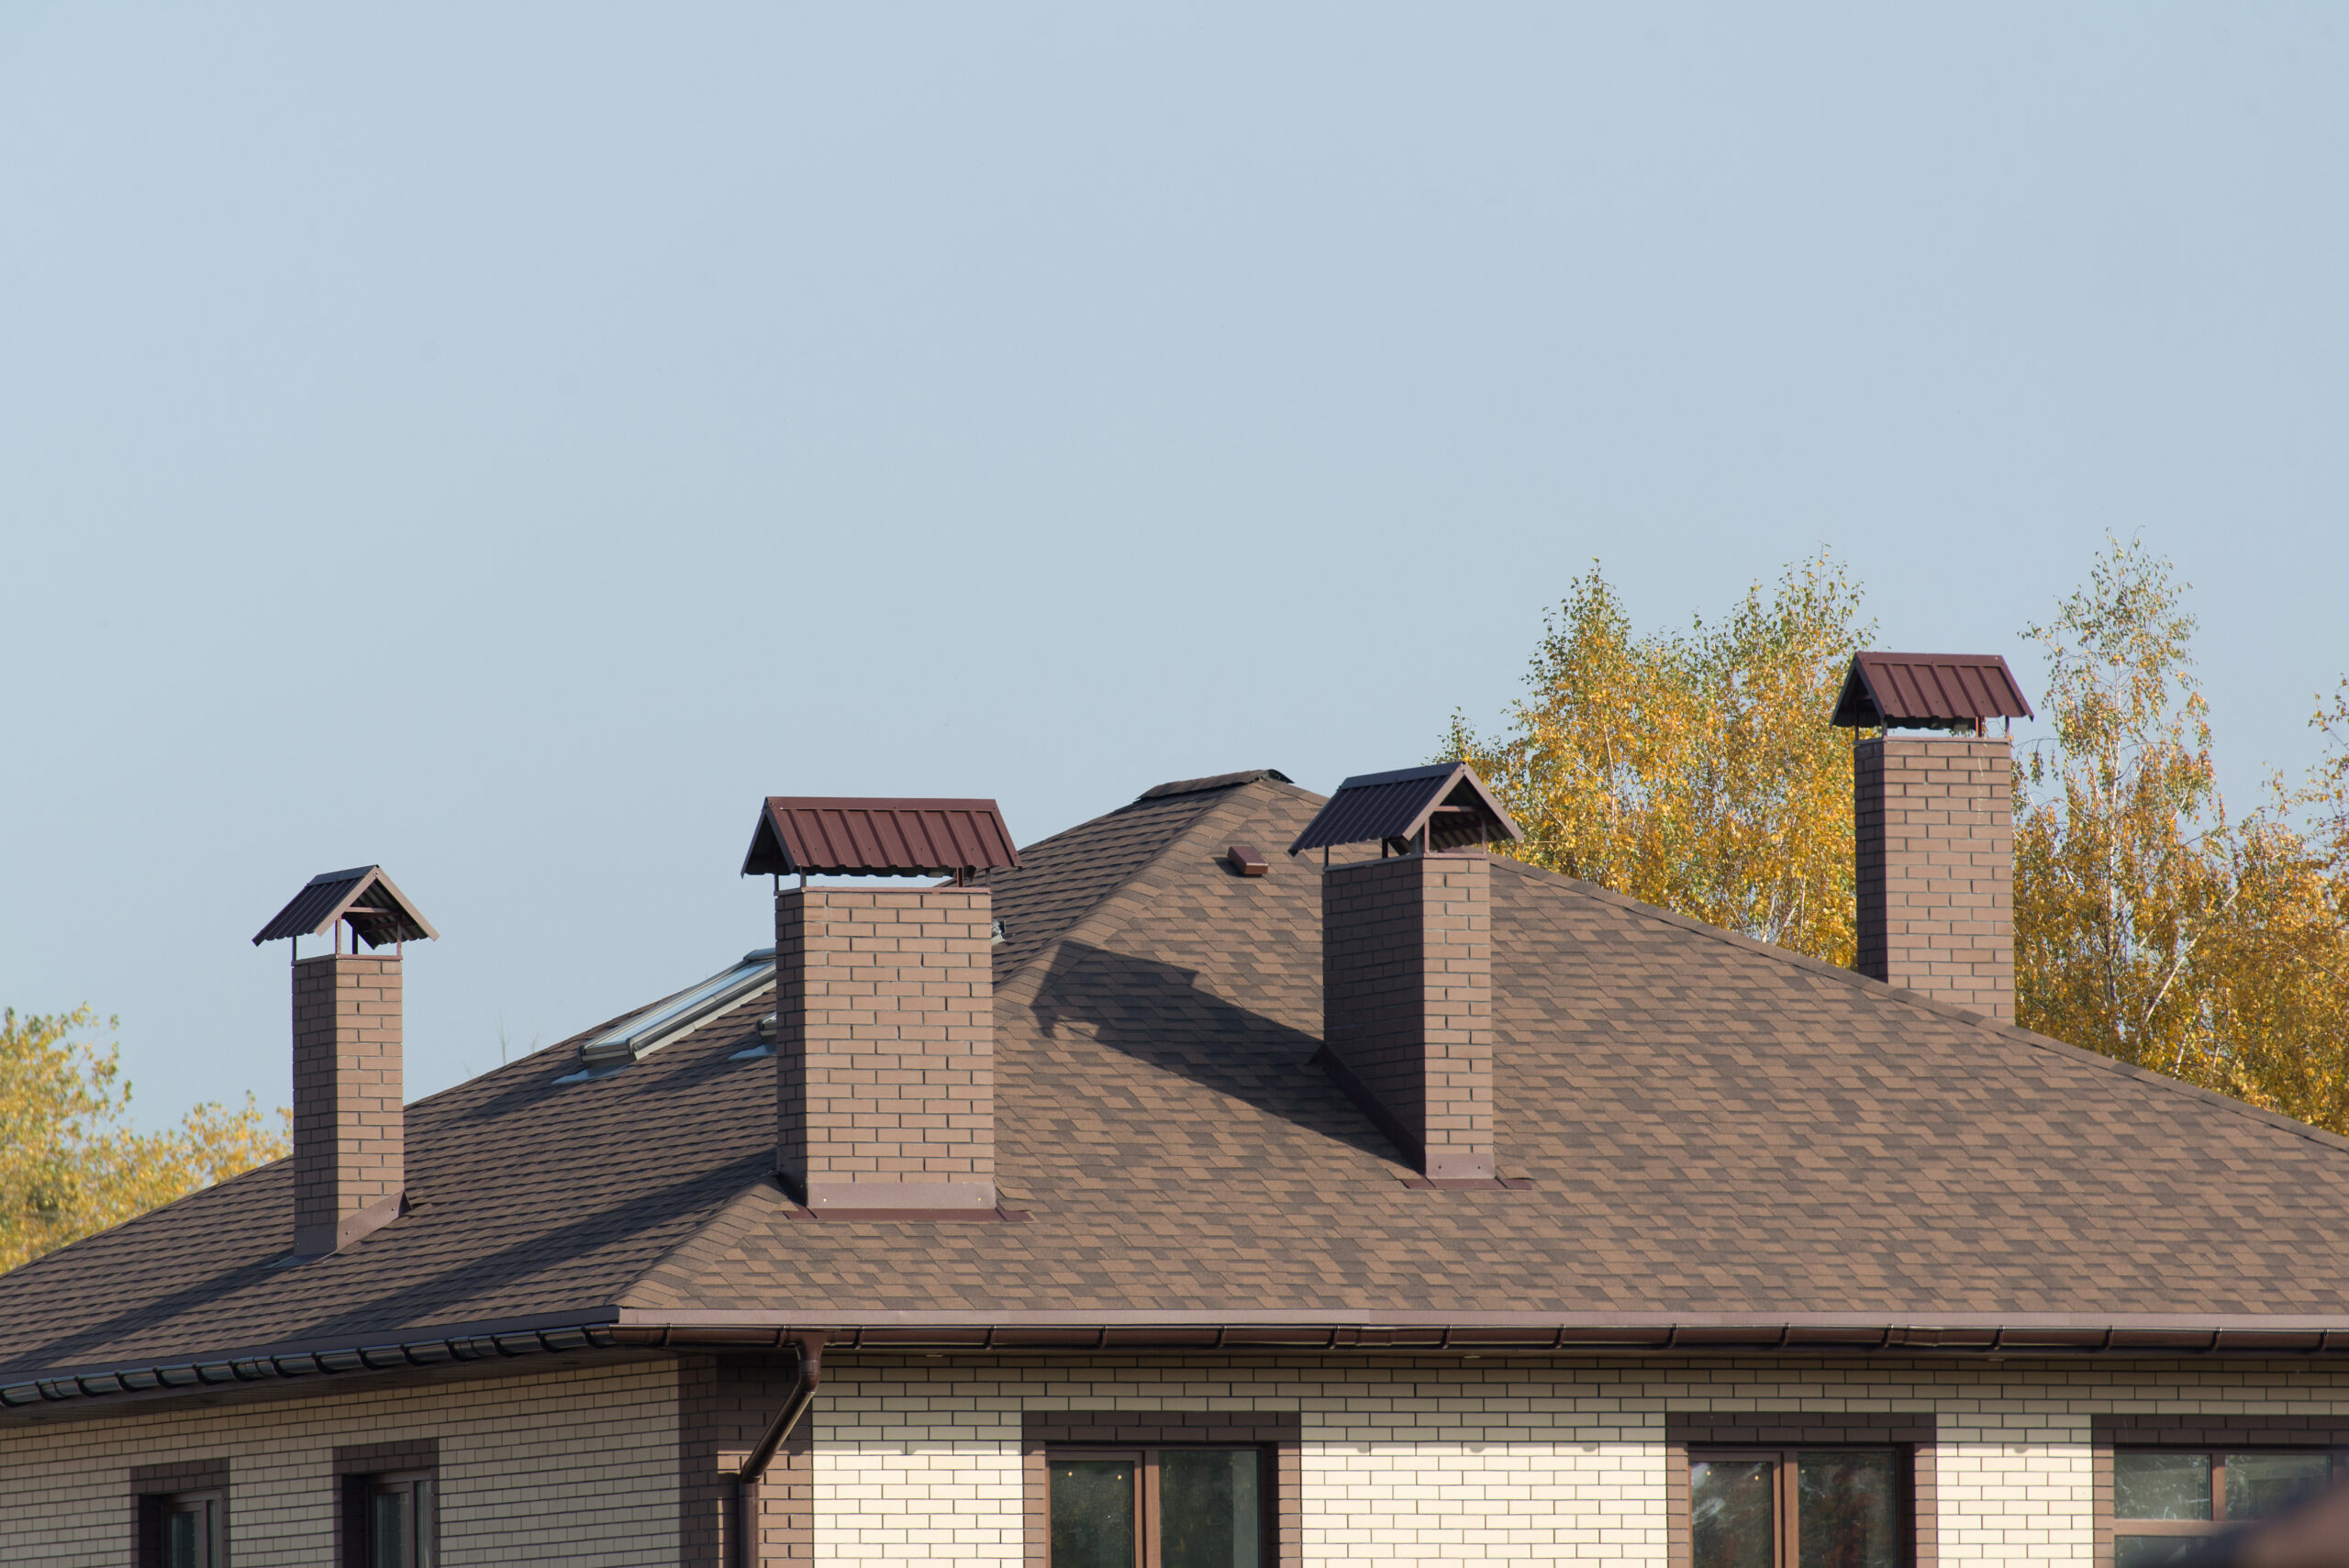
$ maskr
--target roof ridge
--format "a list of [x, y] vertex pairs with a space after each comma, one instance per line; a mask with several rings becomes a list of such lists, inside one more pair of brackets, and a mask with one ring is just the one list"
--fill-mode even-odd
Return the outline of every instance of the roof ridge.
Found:
[[[1319, 798], [1286, 779], [1260, 776], [1214, 789], [1196, 792], [1200, 804], [1196, 812], [1131, 870], [1103, 892], [1087, 911], [1007, 973], [994, 986], [997, 995], [1037, 966], [1039, 962], [1090, 922], [1197, 828], [1201, 821], [1244, 791], [1261, 786], [1279, 788], [1312, 800]], [[1159, 805], [1182, 796], [1142, 796], [1024, 848], [1030, 851], [1147, 804]]]
[[[1106, 913], [1121, 903], [1130, 889], [1177, 849], [1196, 837], [1204, 824], [1252, 790], [1269, 788], [1317, 802], [1323, 798], [1288, 781], [1260, 778], [1228, 787], [1102, 896], [1085, 914], [1040, 948], [994, 988], [998, 999], [1027, 975], [1046, 973], [1050, 967], [1041, 962], [1074, 940], [1102, 934]], [[1123, 919], [1109, 929], [1122, 929]]]
[[2011, 1024], [2004, 1024], [1986, 1016], [1807, 955], [1694, 918], [1600, 885], [1507, 856], [1494, 855], [1490, 859], [1531, 877], [1559, 883], [1576, 895], [1622, 907], [1654, 923], [1675, 927], [1844, 984], [1876, 1001], [1908, 1006], [2042, 1051], [2069, 1055], [2090, 1066], [2200, 1099], [2214, 1107], [2294, 1134], [2338, 1152], [2349, 1152], [2349, 1138], [2266, 1108]]

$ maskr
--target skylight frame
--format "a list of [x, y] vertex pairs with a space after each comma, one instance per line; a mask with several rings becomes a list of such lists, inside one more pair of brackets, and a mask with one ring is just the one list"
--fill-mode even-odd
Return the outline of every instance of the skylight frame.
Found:
[[775, 950], [769, 948], [748, 952], [737, 964], [624, 1020], [580, 1046], [579, 1056], [588, 1068], [613, 1067], [640, 1060], [740, 1004], [774, 984]]

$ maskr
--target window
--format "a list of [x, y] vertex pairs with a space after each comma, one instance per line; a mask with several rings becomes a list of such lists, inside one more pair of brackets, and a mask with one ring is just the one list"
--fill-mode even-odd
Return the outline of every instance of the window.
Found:
[[1693, 1568], [1908, 1568], [1910, 1559], [1912, 1495], [1910, 1457], [1898, 1445], [1689, 1449], [1689, 1539]]
[[227, 1557], [225, 1498], [217, 1492], [179, 1494], [166, 1498], [163, 1505], [163, 1562], [166, 1568], [226, 1568]]
[[2112, 1460], [2113, 1568], [2157, 1568], [2188, 1553], [2200, 1539], [2237, 1523], [2276, 1516], [2331, 1482], [2334, 1459], [2324, 1450], [2115, 1448]]
[[424, 1473], [365, 1477], [368, 1491], [366, 1568], [432, 1568], [437, 1562], [437, 1526], [433, 1477]]
[[1054, 1448], [1048, 1455], [1050, 1556], [1051, 1568], [1269, 1568], [1272, 1478], [1268, 1453], [1260, 1444], [1188, 1447]]

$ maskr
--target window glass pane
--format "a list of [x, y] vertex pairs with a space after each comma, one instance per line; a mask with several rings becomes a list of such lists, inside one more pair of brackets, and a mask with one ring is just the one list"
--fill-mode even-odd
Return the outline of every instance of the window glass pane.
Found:
[[172, 1512], [167, 1518], [166, 1540], [166, 1558], [168, 1568], [204, 1568], [199, 1553], [201, 1550], [200, 1518], [193, 1509]]
[[2210, 1519], [2210, 1460], [2207, 1454], [2123, 1451], [2114, 1455], [2114, 1511], [2116, 1519]]
[[408, 1528], [408, 1498], [404, 1490], [380, 1490], [373, 1495], [371, 1568], [412, 1568], [408, 1547], [411, 1533]]
[[1159, 1482], [1160, 1568], [1258, 1568], [1262, 1532], [1258, 1453], [1253, 1451], [1168, 1451], [1161, 1452]]
[[2184, 1558], [2191, 1550], [2208, 1545], [2209, 1537], [2199, 1535], [2178, 1536], [2115, 1536], [2115, 1568], [2163, 1568]]
[[1774, 1462], [1768, 1460], [1692, 1461], [1690, 1480], [1693, 1568], [1773, 1568], [1775, 1555], [1773, 1487]]
[[1898, 1568], [1900, 1557], [1895, 1460], [1891, 1451], [1858, 1452], [1800, 1452], [1797, 1461], [1799, 1568]]
[[2226, 1517], [2232, 1519], [2268, 1518], [2286, 1511], [2301, 1499], [2323, 1488], [2329, 1478], [2330, 1460], [2322, 1453], [2230, 1453], [2225, 1455], [2224, 1504]]
[[434, 1482], [429, 1478], [420, 1478], [412, 1485], [415, 1503], [416, 1568], [433, 1568], [437, 1561], [437, 1519], [434, 1504]]
[[1052, 1560], [1054, 1568], [1135, 1568], [1135, 1463], [1125, 1460], [1054, 1460], [1051, 1462]]

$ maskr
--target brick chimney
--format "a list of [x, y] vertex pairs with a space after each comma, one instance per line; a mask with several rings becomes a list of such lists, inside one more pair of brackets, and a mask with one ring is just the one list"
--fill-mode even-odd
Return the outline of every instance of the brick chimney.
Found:
[[[295, 1203], [293, 1254], [315, 1258], [339, 1251], [399, 1217], [405, 1192], [402, 1045], [402, 954], [405, 940], [437, 937], [437, 933], [376, 865], [316, 876], [253, 940], [256, 944], [285, 938], [294, 943], [292, 963]], [[302, 936], [331, 936], [336, 951], [304, 960], [297, 947]]]
[[[1019, 864], [994, 801], [770, 797], [763, 809], [743, 873], [774, 875], [777, 984], [775, 1043], [778, 1171], [790, 1195], [818, 1217], [994, 1218], [993, 897], [977, 875]], [[873, 885], [807, 887], [807, 876], [953, 878], [952, 884], [912, 888]]]
[[1988, 721], [2032, 715], [2002, 657], [1864, 652], [1854, 657], [1831, 721], [1840, 726], [1943, 730], [1943, 734], [1865, 737], [1854, 740], [1857, 972], [2009, 1024], [2015, 1017], [2012, 896], [2011, 763], [2009, 740], [1987, 734]]
[[1857, 970], [1862, 973], [2011, 1024], [2014, 1015], [2010, 745], [2005, 738], [1887, 737], [1858, 740], [1854, 749], [1854, 817], [1857, 864]]
[[[1316, 1060], [1430, 1182], [1487, 1184], [1497, 1179], [1493, 1080], [1492, 934], [1486, 843], [1521, 835], [1464, 762], [1349, 777], [1288, 851], [1322, 850], [1323, 1046]], [[1378, 843], [1381, 858], [1330, 864], [1333, 847]]]
[[1495, 1176], [1492, 1057], [1493, 1043], [1489, 867], [1483, 849], [1461, 853], [1417, 853], [1330, 867], [1322, 884], [1325, 1066], [1430, 1180], [1489, 1180]]
[[994, 1181], [991, 894], [984, 885], [929, 888], [794, 888], [777, 895], [777, 1167], [794, 1196], [818, 1215], [848, 1211], [990, 1211], [997, 1205]]
[[402, 1068], [402, 959], [395, 954], [337, 953], [295, 961], [293, 966], [295, 1253], [307, 1257], [335, 1252], [396, 1218], [404, 1193], [404, 1125]]

